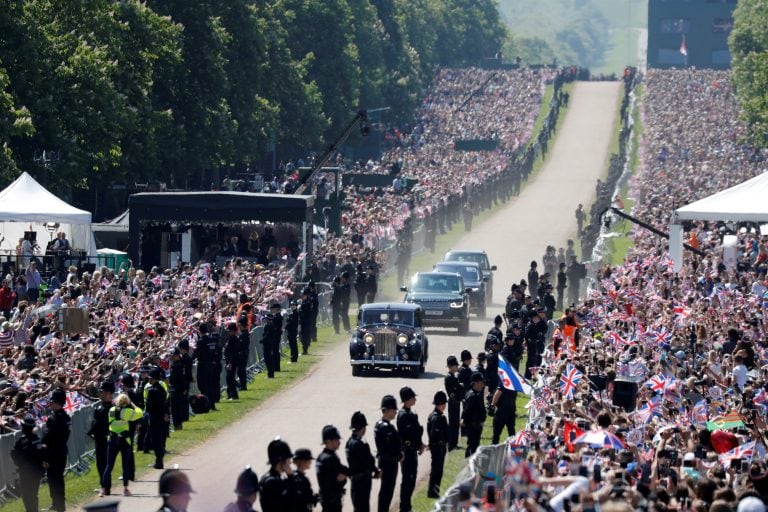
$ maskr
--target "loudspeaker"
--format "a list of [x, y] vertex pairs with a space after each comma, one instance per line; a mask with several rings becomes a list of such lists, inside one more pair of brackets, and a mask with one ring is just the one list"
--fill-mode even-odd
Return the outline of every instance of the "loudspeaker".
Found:
[[605, 375], [594, 374], [588, 376], [589, 380], [590, 380], [592, 389], [598, 391], [602, 391], [606, 389], [607, 379]]
[[618, 378], [614, 381], [613, 404], [624, 409], [625, 411], [630, 412], [634, 411], [638, 392], [638, 383], [635, 379]]

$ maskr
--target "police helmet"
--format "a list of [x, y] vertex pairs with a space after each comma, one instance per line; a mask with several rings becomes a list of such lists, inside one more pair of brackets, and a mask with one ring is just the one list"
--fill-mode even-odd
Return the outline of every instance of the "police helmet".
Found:
[[390, 409], [397, 410], [397, 401], [394, 396], [390, 395], [385, 395], [381, 401], [381, 409], [386, 410]]
[[279, 438], [277, 438], [270, 442], [267, 449], [269, 462], [271, 464], [275, 464], [292, 457], [293, 455], [289, 446], [287, 443]]
[[350, 428], [352, 430], [358, 430], [368, 425], [366, 416], [360, 411], [355, 411], [351, 417]]
[[413, 389], [407, 386], [405, 386], [400, 389], [399, 394], [402, 402], [403, 401], [404, 402], [417, 396]]
[[453, 366], [457, 366], [460, 364], [459, 363], [456, 357], [452, 355], [451, 355], [447, 357], [447, 361], [446, 364], [448, 367]]
[[160, 477], [158, 486], [159, 490], [159, 495], [162, 497], [166, 497], [174, 495], [195, 492], [192, 488], [186, 474], [177, 469], [169, 469], [164, 471]]
[[446, 393], [441, 390], [436, 392], [434, 396], [433, 403], [435, 405], [439, 405], [447, 403], [448, 399]]
[[258, 476], [256, 474], [249, 464], [240, 474], [237, 479], [235, 493], [242, 496], [248, 496], [259, 492], [260, 488]]

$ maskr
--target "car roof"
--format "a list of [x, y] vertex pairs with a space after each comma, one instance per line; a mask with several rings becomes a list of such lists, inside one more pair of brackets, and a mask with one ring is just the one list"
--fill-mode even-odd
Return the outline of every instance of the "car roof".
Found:
[[452, 272], [445, 272], [433, 271], [431, 272], [418, 272], [414, 275], [425, 275], [441, 277], [444, 276], [455, 276], [459, 275], [461, 278], [460, 274]]
[[421, 309], [421, 305], [409, 303], [393, 302], [392, 303], [386, 302], [380, 302], [378, 303], [370, 303], [362, 305], [360, 309], [362, 310], [377, 309], [385, 309], [402, 310], [413, 311]]
[[441, 265], [458, 267], [461, 266], [475, 266], [480, 267], [480, 264], [477, 262], [468, 262], [452, 260], [453, 261], [442, 261], [435, 264], [435, 266]]
[[486, 250], [451, 250], [446, 253], [447, 254], [486, 254]]

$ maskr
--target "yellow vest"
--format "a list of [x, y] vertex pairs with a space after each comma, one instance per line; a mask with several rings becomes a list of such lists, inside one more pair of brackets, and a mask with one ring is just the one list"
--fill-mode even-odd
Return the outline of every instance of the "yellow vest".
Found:
[[138, 420], [142, 417], [143, 413], [142, 409], [138, 407], [134, 407], [118, 408], [117, 406], [113, 406], [109, 412], [109, 429], [110, 433], [119, 434], [127, 433], [129, 429], [129, 422]]

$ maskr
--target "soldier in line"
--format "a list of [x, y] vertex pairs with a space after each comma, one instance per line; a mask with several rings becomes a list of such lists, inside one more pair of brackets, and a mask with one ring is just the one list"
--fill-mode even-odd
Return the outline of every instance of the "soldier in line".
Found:
[[45, 472], [43, 465], [45, 456], [44, 449], [38, 436], [35, 432], [35, 418], [31, 415], [26, 415], [23, 420], [21, 437], [17, 440], [11, 453], [11, 458], [18, 469], [20, 493], [26, 512], [38, 512], [38, 493], [41, 480]]
[[310, 450], [305, 448], [301, 448], [296, 450], [293, 457], [293, 461], [297, 471], [292, 474], [294, 497], [294, 510], [297, 512], [308, 512], [312, 511], [319, 500], [319, 495], [313, 492], [311, 483], [305, 474], [309, 469], [314, 458]]
[[323, 512], [340, 512], [342, 508], [342, 499], [345, 492], [344, 488], [349, 474], [349, 468], [343, 465], [336, 453], [341, 445], [341, 437], [337, 428], [332, 425], [325, 425], [322, 430], [322, 439], [324, 448], [316, 460], [316, 468], [320, 494], [320, 501]]
[[412, 408], [416, 402], [416, 395], [412, 388], [407, 386], [400, 389], [400, 396], [402, 403], [402, 407], [397, 416], [397, 428], [401, 441], [403, 456], [402, 465], [402, 474], [400, 498], [400, 512], [407, 512], [411, 511], [411, 498], [415, 488], [418, 464], [418, 455], [423, 453], [425, 446], [422, 440], [423, 428], [419, 423], [417, 414], [413, 412]]
[[292, 363], [297, 363], [299, 354], [298, 349], [298, 337], [300, 318], [300, 314], [298, 308], [298, 302], [293, 299], [290, 303], [290, 310], [286, 312], [284, 322], [286, 335], [290, 350], [290, 359]]
[[467, 439], [467, 447], [465, 451], [465, 457], [469, 457], [475, 452], [479, 445], [483, 427], [486, 417], [486, 409], [483, 396], [485, 384], [485, 380], [484, 375], [478, 372], [474, 372], [471, 376], [471, 388], [466, 393], [463, 405], [461, 424], [465, 431]]
[[53, 412], [46, 422], [46, 431], [41, 442], [45, 448], [45, 464], [46, 472], [52, 504], [50, 510], [61, 512], [66, 511], [64, 473], [66, 468], [68, 449], [67, 444], [70, 433], [71, 420], [69, 416], [63, 409], [66, 402], [66, 393], [63, 389], [57, 388], [52, 393], [50, 401], [50, 407]]
[[390, 506], [394, 491], [398, 470], [398, 464], [403, 458], [401, 442], [398, 432], [390, 422], [397, 416], [397, 401], [392, 395], [385, 395], [381, 401], [382, 418], [376, 423], [374, 432], [379, 468], [381, 475], [381, 484], [378, 496], [378, 512], [389, 512]]
[[163, 500], [162, 506], [157, 512], [186, 512], [188, 506], [191, 500], [191, 493], [194, 493], [186, 474], [177, 469], [170, 469], [163, 472], [160, 477], [158, 486], [159, 490], [159, 495]]
[[159, 368], [153, 368], [149, 373], [149, 385], [145, 390], [145, 400], [146, 414], [148, 421], [148, 428], [151, 439], [151, 443], [155, 456], [155, 462], [153, 466], [156, 469], [164, 469], [163, 459], [165, 454], [166, 432], [166, 423], [170, 421], [170, 410], [168, 400], [168, 394], [161, 382], [164, 376], [163, 371]]
[[302, 295], [299, 307], [300, 339], [302, 347], [302, 354], [307, 356], [312, 339], [313, 311], [310, 299], [310, 292], [308, 288], [304, 288], [302, 291]]
[[354, 512], [370, 512], [370, 495], [372, 484], [372, 478], [378, 478], [380, 474], [368, 444], [364, 439], [367, 427], [367, 419], [362, 412], [358, 411], [352, 414], [350, 429], [352, 433], [346, 444], [345, 450], [350, 473], [351, 491], [351, 498]]
[[252, 508], [258, 497], [259, 489], [259, 482], [258, 477], [249, 465], [242, 471], [237, 479], [235, 491], [237, 496], [236, 501], [228, 504], [225, 508], [223, 512], [256, 512]]
[[293, 510], [294, 490], [293, 471], [291, 467], [291, 459], [293, 455], [288, 444], [280, 439], [280, 437], [270, 442], [267, 449], [270, 467], [269, 471], [262, 476], [260, 483], [260, 501], [262, 512], [281, 512]]
[[434, 409], [428, 418], [427, 425], [427, 429], [429, 448], [431, 455], [431, 466], [428, 489], [428, 497], [433, 498], [440, 498], [440, 487], [449, 437], [448, 422], [444, 414], [448, 400], [446, 393], [442, 391], [435, 392], [433, 401]]
[[462, 400], [465, 395], [465, 391], [457, 376], [459, 367], [458, 360], [452, 355], [447, 358], [448, 373], [444, 380], [445, 391], [448, 397], [448, 421], [449, 425], [448, 440], [448, 451], [457, 448], [460, 428], [460, 408]]
[[[115, 388], [114, 383], [110, 381], [103, 381], [100, 386], [99, 396], [100, 400], [93, 408], [93, 415], [91, 425], [87, 435], [94, 440], [97, 471], [101, 478], [107, 465], [107, 450], [109, 431], [109, 412], [112, 407], [113, 395]], [[105, 496], [107, 492], [101, 481], [99, 496]]]
[[241, 315], [238, 319], [237, 324], [239, 329], [238, 338], [238, 346], [239, 350], [237, 368], [236, 367], [239, 389], [243, 391], [247, 390], [247, 374], [248, 360], [250, 353], [250, 341], [249, 322], [247, 316]]
[[224, 359], [226, 372], [227, 400], [235, 400], [239, 399], [238, 387], [236, 379], [236, 374], [239, 363], [240, 353], [240, 344], [238, 336], [238, 328], [235, 322], [230, 322], [227, 326], [227, 340], [224, 351]]

